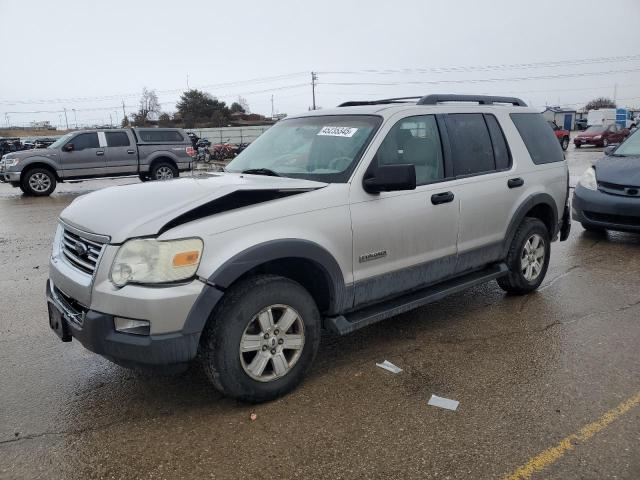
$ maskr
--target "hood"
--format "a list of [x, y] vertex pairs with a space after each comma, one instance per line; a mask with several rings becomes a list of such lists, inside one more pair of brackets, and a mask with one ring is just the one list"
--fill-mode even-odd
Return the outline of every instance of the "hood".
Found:
[[24, 150], [12, 152], [5, 154], [12, 158], [18, 158], [22, 160], [32, 157], [54, 157], [58, 155], [58, 150], [45, 148], [46, 149], [36, 149]]
[[299, 179], [242, 174], [222, 173], [214, 175], [152, 182], [106, 188], [77, 198], [60, 215], [61, 220], [84, 231], [111, 237], [111, 243], [121, 243], [129, 238], [154, 235], [183, 223], [224, 211], [324, 187], [325, 183]]
[[627, 186], [640, 187], [640, 156], [619, 157], [609, 156], [601, 159], [595, 162], [594, 166], [596, 170], [596, 177], [599, 182], [604, 182]]

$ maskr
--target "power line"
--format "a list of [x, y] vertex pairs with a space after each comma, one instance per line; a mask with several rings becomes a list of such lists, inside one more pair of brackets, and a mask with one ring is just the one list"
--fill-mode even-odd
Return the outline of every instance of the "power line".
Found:
[[640, 67], [636, 68], [620, 70], [615, 70], [596, 72], [588, 72], [544, 75], [540, 76], [517, 77], [474, 79], [459, 79], [420, 81], [386, 82], [318, 82], [318, 84], [327, 85], [354, 86], [361, 86], [365, 85], [374, 86], [390, 86], [413, 85], [428, 85], [451, 84], [478, 83], [510, 82], [514, 81], [541, 80], [569, 78], [600, 76], [621, 73], [631, 73], [640, 71]]
[[336, 71], [316, 72], [324, 74], [355, 75], [365, 74], [363, 75], [376, 74], [384, 75], [401, 74], [445, 73], [473, 72], [478, 71], [509, 70], [527, 69], [538, 68], [549, 68], [575, 66], [608, 63], [630, 62], [640, 60], [640, 54], [636, 55], [630, 55], [610, 57], [599, 57], [527, 63], [515, 64], [503, 64], [472, 66], [459, 66], [443, 67], [421, 68], [386, 69], [367, 69], [352, 71]]

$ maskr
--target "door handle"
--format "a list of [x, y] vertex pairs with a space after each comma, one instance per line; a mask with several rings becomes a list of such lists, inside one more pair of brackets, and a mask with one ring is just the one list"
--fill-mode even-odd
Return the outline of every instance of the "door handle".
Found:
[[131, 149], [127, 150], [127, 153], [130, 154], [134, 154], [135, 152], [135, 150], [132, 150]]
[[431, 201], [433, 205], [435, 205], [452, 202], [454, 199], [454, 195], [452, 192], [448, 191], [449, 192], [446, 192], [435, 194], [431, 196]]
[[524, 185], [524, 179], [523, 179], [519, 177], [517, 178], [513, 178], [508, 180], [507, 184], [509, 188], [516, 188]]
[[96, 155], [99, 156], [100, 156], [104, 155], [104, 151], [96, 151]]

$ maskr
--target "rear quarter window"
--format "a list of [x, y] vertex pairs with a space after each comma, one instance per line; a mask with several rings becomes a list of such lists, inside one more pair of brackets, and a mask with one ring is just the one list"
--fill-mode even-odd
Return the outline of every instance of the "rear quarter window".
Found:
[[139, 131], [140, 138], [143, 142], [152, 143], [165, 143], [167, 142], [180, 143], [184, 142], [184, 138], [181, 133], [175, 130], [157, 130], [145, 130]]
[[511, 113], [510, 116], [518, 131], [527, 149], [534, 164], [538, 165], [564, 161], [564, 156], [560, 144], [546, 121], [540, 113]]

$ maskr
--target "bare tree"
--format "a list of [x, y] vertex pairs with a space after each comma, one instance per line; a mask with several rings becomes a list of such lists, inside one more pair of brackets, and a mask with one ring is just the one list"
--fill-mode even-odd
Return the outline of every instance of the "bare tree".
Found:
[[153, 113], [159, 115], [161, 110], [157, 95], [155, 90], [149, 90], [144, 86], [139, 104], [138, 118], [139, 117], [146, 119], [149, 113]]
[[600, 97], [590, 101], [586, 104], [585, 109], [587, 111], [595, 109], [606, 108], [616, 108], [616, 105], [614, 101], [608, 98], [604, 97]]

